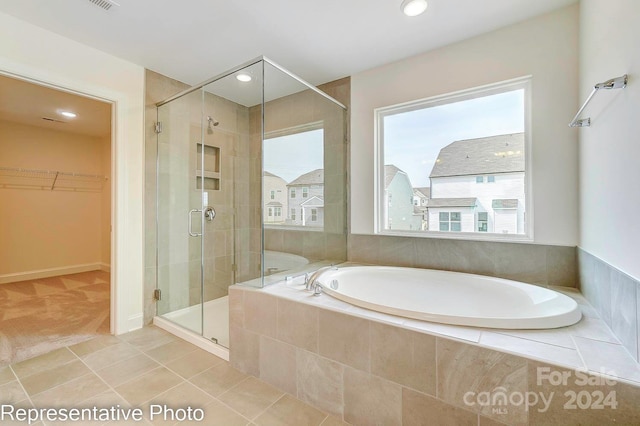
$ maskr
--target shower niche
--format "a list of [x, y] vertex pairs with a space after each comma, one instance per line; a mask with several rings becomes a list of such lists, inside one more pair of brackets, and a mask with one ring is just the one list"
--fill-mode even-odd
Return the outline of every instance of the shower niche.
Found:
[[[197, 143], [196, 153], [198, 158], [202, 157], [202, 169], [196, 169], [196, 189], [202, 189], [206, 191], [220, 189], [220, 148], [216, 146], [201, 143]], [[199, 164], [197, 160], [195, 164]]]
[[[156, 288], [161, 296], [156, 305], [155, 324], [173, 331], [184, 329], [219, 349], [229, 347], [228, 287], [235, 284], [262, 287], [285, 273], [318, 261], [346, 259], [345, 110], [343, 105], [266, 58], [260, 57], [157, 103], [157, 122], [161, 123], [157, 137], [157, 242]], [[322, 149], [307, 147], [303, 138], [295, 149], [279, 150], [273, 143], [273, 138], [314, 130]], [[300, 165], [312, 157], [317, 182], [299, 189], [299, 197], [293, 199], [287, 185], [295, 185], [300, 175], [309, 171]], [[309, 214], [309, 223], [322, 221], [322, 226], [304, 227], [294, 224], [295, 210]], [[272, 189], [266, 182], [274, 171], [280, 173], [278, 189]], [[281, 216], [280, 227], [267, 219], [276, 213]], [[271, 170], [264, 169], [266, 149], [271, 160]]]

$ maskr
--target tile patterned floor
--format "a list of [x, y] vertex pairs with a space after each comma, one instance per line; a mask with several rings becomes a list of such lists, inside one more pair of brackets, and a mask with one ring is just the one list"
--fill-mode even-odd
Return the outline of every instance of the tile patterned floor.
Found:
[[[0, 403], [22, 407], [49, 408], [54, 407], [77, 408], [94, 406], [108, 408], [113, 406], [142, 408], [146, 418], [141, 422], [115, 422], [105, 424], [187, 425], [191, 422], [167, 421], [160, 417], [151, 418], [149, 409], [151, 404], [164, 404], [175, 409], [188, 407], [204, 409], [205, 417], [199, 425], [262, 425], [323, 426], [346, 425], [342, 421], [316, 409], [254, 377], [246, 375], [235, 369], [227, 362], [156, 327], [151, 326], [117, 337], [106, 335], [0, 368]], [[98, 426], [101, 422], [85, 423]]]
[[104, 334], [109, 334], [109, 314], [110, 282], [108, 273], [101, 271], [93, 271], [81, 273], [0, 285], [0, 366], [20, 361]]

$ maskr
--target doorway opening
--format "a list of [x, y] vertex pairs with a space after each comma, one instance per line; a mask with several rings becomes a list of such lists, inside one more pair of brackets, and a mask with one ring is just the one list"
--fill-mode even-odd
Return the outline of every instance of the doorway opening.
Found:
[[108, 102], [0, 74], [0, 214], [0, 365], [20, 361], [103, 334], [111, 334], [112, 201], [112, 130], [113, 104]]

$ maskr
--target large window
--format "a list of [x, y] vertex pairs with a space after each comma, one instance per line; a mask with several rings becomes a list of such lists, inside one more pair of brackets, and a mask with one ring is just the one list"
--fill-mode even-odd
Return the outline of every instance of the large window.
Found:
[[[521, 238], [530, 234], [531, 224], [526, 222], [526, 211], [531, 205], [526, 196], [530, 183], [527, 164], [530, 141], [528, 130], [530, 77], [511, 81], [376, 110], [377, 131], [377, 186], [378, 232], [385, 233], [409, 232], [426, 235], [441, 233], [458, 233], [474, 238]], [[423, 203], [414, 203], [415, 193], [429, 194]]]

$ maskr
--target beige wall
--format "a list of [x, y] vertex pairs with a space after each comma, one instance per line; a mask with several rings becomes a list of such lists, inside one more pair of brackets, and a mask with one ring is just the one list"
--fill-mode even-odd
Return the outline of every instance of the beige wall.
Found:
[[583, 114], [592, 118], [592, 126], [578, 130], [580, 141], [580, 247], [640, 281], [640, 263], [638, 255], [638, 243], [640, 239], [640, 227], [637, 214], [640, 209], [640, 198], [638, 194], [640, 146], [638, 142], [638, 112], [640, 108], [640, 85], [636, 77], [640, 74], [640, 27], [636, 19], [640, 14], [640, 2], [633, 0], [620, 0], [613, 2], [602, 0], [586, 0], [581, 2], [580, 25], [580, 102], [584, 101], [596, 83], [628, 73], [629, 83], [626, 89], [600, 92], [593, 99]]
[[[33, 188], [6, 188], [0, 190], [0, 233], [3, 237], [0, 246], [0, 280], [7, 282], [33, 278], [33, 272], [42, 276], [54, 276], [62, 273], [77, 272], [78, 268], [87, 270], [100, 268], [102, 263], [109, 265], [109, 242], [105, 235], [104, 223], [108, 221], [109, 193], [107, 180], [102, 190], [82, 191], [53, 190]], [[4, 167], [50, 170], [87, 174], [106, 175], [104, 169], [110, 169], [110, 160], [106, 154], [109, 149], [110, 138], [91, 137], [10, 122], [2, 121], [0, 125], [0, 161]], [[102, 253], [106, 248], [107, 256]], [[20, 179], [23, 183], [29, 179]]]
[[575, 246], [578, 240], [578, 209], [577, 132], [566, 125], [575, 113], [577, 104], [578, 55], [578, 5], [572, 6], [448, 46], [354, 75], [351, 80], [351, 232], [357, 234], [372, 234], [374, 230], [374, 109], [377, 108], [453, 92], [525, 76], [532, 75], [532, 157], [533, 201], [534, 211], [527, 214], [534, 220], [534, 243]]
[[580, 142], [580, 239], [579, 261], [580, 289], [636, 361], [640, 360], [640, 265], [638, 251], [640, 228], [637, 216], [640, 206], [638, 186], [640, 179], [638, 131], [637, 126], [640, 107], [640, 27], [637, 22], [640, 11], [640, 3], [635, 0], [622, 0], [611, 2], [600, 0], [582, 0], [580, 15], [580, 101], [585, 100], [595, 84], [625, 74], [630, 75], [627, 88], [597, 93], [583, 114], [593, 120], [591, 126], [578, 130]]

